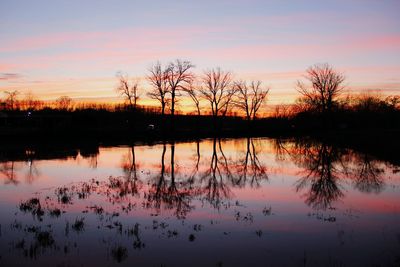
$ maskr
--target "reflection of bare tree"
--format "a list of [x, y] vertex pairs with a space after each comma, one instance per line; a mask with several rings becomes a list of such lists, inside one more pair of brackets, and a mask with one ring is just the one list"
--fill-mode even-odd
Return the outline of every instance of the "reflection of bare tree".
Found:
[[161, 159], [161, 163], [160, 174], [157, 176], [155, 184], [154, 182], [151, 187], [148, 195], [148, 199], [147, 199], [149, 203], [150, 204], [158, 210], [162, 207], [161, 206], [163, 192], [166, 192], [165, 170], [165, 161], [166, 145], [164, 142], [163, 147]]
[[218, 144], [219, 150], [221, 157], [217, 158], [217, 163], [219, 163], [224, 172], [225, 175], [228, 180], [233, 181], [234, 178], [231, 169], [232, 169], [231, 167], [233, 163], [229, 161], [228, 163], [228, 159], [223, 151], [222, 146], [221, 139], [218, 139]]
[[98, 164], [99, 147], [97, 146], [93, 147], [89, 146], [88, 147], [84, 147], [80, 149], [80, 154], [83, 158], [87, 158], [88, 160], [89, 166], [94, 169], [96, 169]]
[[187, 180], [190, 189], [192, 189], [192, 187], [195, 181], [196, 176], [199, 171], [199, 166], [201, 157], [200, 152], [200, 140], [197, 140], [196, 143], [196, 159], [194, 167], [190, 175], [189, 174], [188, 182]]
[[93, 155], [89, 157], [89, 166], [93, 169], [97, 169], [98, 163], [98, 155]]
[[343, 170], [341, 170], [340, 157], [340, 152], [336, 149], [323, 143], [301, 142], [296, 142], [296, 151], [293, 157], [296, 163], [300, 166], [305, 168], [304, 172], [305, 176], [296, 182], [296, 190], [299, 191], [309, 186], [309, 190], [306, 194], [306, 203], [314, 208], [323, 209], [330, 207], [332, 202], [336, 201], [343, 196], [343, 194], [338, 183], [338, 179]]
[[306, 193], [306, 203], [316, 208], [325, 208], [329, 207], [331, 203], [341, 198], [343, 194], [338, 183], [339, 179], [348, 177], [354, 180], [355, 188], [362, 192], [370, 193], [371, 192], [380, 193], [384, 186], [384, 181], [382, 175], [385, 169], [379, 166], [379, 162], [373, 159], [367, 154], [345, 149], [340, 149], [333, 146], [307, 139], [299, 139], [292, 143], [286, 143], [276, 140], [274, 144], [278, 159], [285, 159], [285, 155], [289, 155], [296, 164], [304, 169], [305, 176], [296, 183], [296, 190], [299, 191], [310, 186], [308, 193]]
[[161, 171], [159, 176], [157, 176], [155, 183], [152, 184], [147, 195], [148, 206], [156, 208], [160, 212], [161, 207], [175, 210], [175, 215], [179, 218], [185, 218], [187, 213], [193, 208], [190, 204], [191, 198], [192, 196], [190, 190], [183, 188], [182, 183], [176, 183], [175, 162], [175, 143], [172, 143], [170, 147], [171, 153], [170, 178], [169, 184], [167, 183], [165, 175], [165, 160], [166, 146], [167, 145], [163, 144], [163, 148], [161, 160]]
[[38, 169], [34, 160], [32, 159], [34, 158], [29, 158], [27, 163], [28, 165], [28, 169], [26, 175], [26, 180], [29, 184], [33, 182], [40, 174], [39, 170]]
[[171, 143], [171, 180], [170, 185], [168, 189], [168, 193], [169, 197], [166, 202], [171, 206], [172, 209], [175, 205], [176, 210], [176, 214], [178, 217], [182, 217], [184, 218], [187, 212], [191, 210], [190, 201], [190, 196], [191, 198], [190, 192], [184, 189], [179, 189], [175, 180], [175, 161], [174, 163], [175, 155], [175, 143]]
[[363, 154], [358, 156], [356, 164], [357, 166], [355, 172], [355, 187], [360, 191], [369, 193], [372, 192], [379, 193], [383, 189], [384, 183], [382, 176], [381, 176], [384, 171], [384, 168], [379, 168], [377, 162], [372, 159], [368, 154]]
[[13, 184], [15, 185], [19, 184], [18, 178], [17, 177], [15, 173], [16, 166], [14, 161], [8, 161], [10, 162], [5, 162], [0, 164], [0, 173], [4, 176], [5, 180], [5, 184]]
[[277, 161], [285, 161], [286, 159], [286, 157], [289, 153], [285, 146], [285, 140], [278, 138], [276, 138], [272, 140], [272, 142], [275, 152], [275, 157]]
[[222, 155], [221, 157], [218, 157], [217, 148], [217, 139], [214, 138], [213, 143], [213, 150], [210, 164], [210, 168], [203, 173], [200, 178], [199, 193], [204, 195], [205, 200], [211, 203], [215, 208], [219, 208], [223, 199], [229, 199], [231, 195], [231, 191], [228, 184], [226, 183], [227, 177], [231, 176], [227, 159], [223, 153], [223, 152], [220, 140], [218, 140], [219, 145], [219, 149]]
[[237, 170], [238, 176], [234, 181], [235, 185], [245, 186], [248, 181], [251, 186], [260, 187], [260, 181], [264, 179], [268, 179], [267, 170], [266, 166], [261, 163], [258, 157], [258, 152], [254, 140], [251, 138], [247, 138], [246, 152], [243, 158], [239, 160], [238, 167], [238, 172]]
[[135, 147], [136, 146], [132, 145], [128, 154], [123, 158], [122, 167], [124, 174], [124, 181], [121, 187], [121, 196], [123, 196], [129, 194], [134, 195], [138, 195], [139, 191], [142, 186], [142, 182], [138, 179], [137, 172], [137, 165], [135, 155]]

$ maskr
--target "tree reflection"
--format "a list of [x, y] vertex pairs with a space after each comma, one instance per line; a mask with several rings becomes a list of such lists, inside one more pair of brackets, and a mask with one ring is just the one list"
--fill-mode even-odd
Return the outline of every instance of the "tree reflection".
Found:
[[38, 167], [37, 169], [36, 162], [32, 159], [34, 158], [29, 158], [27, 162], [28, 168], [28, 169], [26, 173], [26, 180], [30, 185], [40, 174]]
[[190, 188], [191, 190], [193, 185], [194, 184], [196, 179], [196, 175], [198, 174], [199, 170], [199, 166], [201, 157], [200, 150], [200, 140], [196, 140], [196, 157], [193, 169], [190, 175], [189, 176], [188, 181], [187, 181]]
[[161, 159], [161, 169], [160, 174], [155, 178], [155, 182], [150, 186], [149, 191], [147, 195], [147, 206], [155, 208], [159, 214], [162, 207], [167, 209], [174, 210], [174, 213], [177, 217], [182, 219], [185, 218], [187, 213], [193, 208], [190, 204], [192, 196], [192, 192], [184, 187], [182, 183], [177, 183], [176, 179], [175, 164], [175, 143], [173, 142], [170, 146], [171, 155], [170, 160], [171, 160], [170, 167], [170, 177], [169, 182], [166, 180], [165, 163], [166, 143], [163, 144], [163, 149]]
[[158, 210], [160, 210], [164, 192], [168, 191], [166, 190], [167, 186], [165, 178], [165, 163], [166, 145], [167, 144], [163, 143], [163, 148], [161, 157], [160, 174], [154, 178], [155, 182], [153, 182], [151, 186], [147, 195], [148, 206], [149, 205], [150, 205]]
[[81, 148], [80, 149], [80, 154], [83, 158], [87, 158], [89, 163], [89, 166], [94, 169], [96, 169], [98, 164], [99, 147], [97, 146], [93, 146], [87, 145]]
[[208, 201], [214, 208], [219, 208], [221, 204], [223, 199], [228, 199], [232, 196], [231, 190], [227, 182], [227, 181], [232, 175], [229, 169], [228, 161], [222, 149], [221, 140], [218, 140], [218, 144], [220, 155], [218, 155], [217, 148], [217, 140], [215, 137], [213, 140], [213, 149], [211, 158], [209, 168], [200, 175], [198, 190], [197, 190], [204, 200]]
[[296, 182], [296, 191], [298, 192], [307, 189], [309, 190], [305, 193], [306, 203], [316, 209], [325, 209], [331, 207], [332, 203], [343, 197], [343, 193], [339, 183], [339, 179], [343, 172], [342, 164], [340, 164], [341, 158], [341, 152], [335, 148], [324, 143], [309, 142], [302, 140], [295, 143], [295, 153], [291, 154], [295, 163], [304, 168], [304, 176]]
[[372, 157], [365, 153], [363, 154], [355, 155], [356, 159], [356, 167], [354, 171], [355, 173], [355, 187], [360, 191], [368, 193], [372, 192], [379, 193], [383, 189], [384, 185], [382, 174], [384, 173], [384, 169], [378, 166], [378, 162], [372, 159]]
[[280, 138], [276, 138], [272, 140], [273, 147], [275, 151], [275, 157], [276, 161], [284, 161], [288, 158], [286, 157], [289, 153], [290, 154], [288, 150], [285, 146], [286, 144], [285, 140], [284, 140]]
[[302, 173], [303, 177], [295, 183], [297, 193], [298, 191], [309, 190], [305, 193], [306, 203], [316, 209], [325, 209], [330, 207], [332, 203], [338, 200], [344, 196], [340, 183], [340, 181], [346, 178], [352, 179], [357, 190], [367, 193], [373, 192], [380, 193], [384, 186], [384, 181], [382, 175], [384, 168], [379, 166], [379, 162], [375, 160], [367, 154], [354, 151], [347, 149], [340, 149], [332, 145], [307, 139], [297, 139], [293, 143], [280, 140], [275, 141], [274, 146], [277, 160], [285, 160], [287, 154], [290, 156], [290, 160], [303, 169]]
[[246, 147], [246, 151], [243, 158], [239, 159], [237, 168], [237, 173], [238, 175], [234, 182], [237, 186], [245, 186], [248, 181], [251, 187], [259, 187], [261, 180], [268, 179], [267, 170], [266, 166], [262, 164], [258, 157], [259, 152], [253, 138], [247, 138]]
[[0, 172], [3, 176], [5, 179], [5, 184], [10, 184], [17, 185], [20, 183], [18, 179], [16, 173], [15, 175], [16, 168], [15, 164], [17, 164], [13, 161], [8, 161], [10, 162], [4, 162], [0, 164]]
[[123, 160], [121, 166], [124, 173], [124, 180], [120, 188], [120, 195], [123, 196], [130, 194], [131, 196], [139, 195], [141, 187], [142, 187], [142, 183], [139, 178], [138, 180], [137, 169], [138, 165], [137, 167], [135, 152], [135, 145], [131, 145], [129, 151], [127, 155], [123, 157]]

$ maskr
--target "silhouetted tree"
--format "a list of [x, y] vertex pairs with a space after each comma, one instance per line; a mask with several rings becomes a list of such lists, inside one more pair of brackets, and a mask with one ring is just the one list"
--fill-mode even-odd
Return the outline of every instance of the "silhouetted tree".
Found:
[[263, 89], [261, 86], [261, 81], [251, 81], [250, 86], [244, 81], [237, 81], [234, 85], [238, 93], [234, 104], [244, 112], [248, 121], [251, 119], [255, 119], [258, 111], [263, 103], [266, 101], [266, 97], [270, 89]]
[[58, 109], [63, 110], [69, 110], [71, 108], [72, 104], [72, 99], [68, 96], [62, 96], [56, 99], [56, 105]]
[[12, 110], [14, 110], [17, 102], [17, 96], [21, 93], [17, 90], [13, 90], [15, 91], [6, 91], [4, 92], [6, 96], [5, 102], [6, 104], [6, 108]]
[[129, 104], [130, 108], [136, 109], [137, 105], [137, 102], [140, 96], [139, 87], [139, 82], [138, 80], [134, 80], [130, 82], [127, 74], [124, 74], [118, 71], [117, 75], [116, 75], [119, 81], [119, 84], [116, 89], [119, 94], [124, 97]]
[[231, 72], [225, 72], [219, 68], [218, 68], [205, 71], [203, 76], [201, 77], [203, 86], [201, 87], [200, 91], [202, 95], [210, 104], [213, 117], [216, 118], [219, 116], [224, 116], [227, 112], [230, 105], [233, 97], [235, 93], [235, 87], [231, 86], [232, 80], [232, 76]]
[[296, 113], [294, 109], [294, 106], [289, 104], [279, 104], [275, 106], [274, 111], [273, 118], [288, 119], [294, 116]]
[[165, 109], [168, 103], [167, 95], [168, 91], [168, 81], [166, 77], [166, 72], [163, 68], [160, 62], [158, 62], [151, 67], [147, 70], [151, 73], [147, 76], [147, 79], [151, 85], [152, 86], [152, 90], [146, 94], [152, 99], [154, 99], [160, 102], [162, 115], [166, 114], [165, 113]]
[[22, 103], [25, 109], [32, 110], [38, 110], [44, 106], [44, 102], [37, 99], [36, 99], [35, 95], [30, 91], [26, 93], [25, 96], [24, 101], [23, 99]]
[[188, 87], [193, 81], [195, 77], [193, 73], [190, 70], [195, 66], [189, 61], [183, 61], [177, 58], [174, 62], [170, 62], [167, 67], [165, 71], [166, 77], [168, 84], [168, 91], [171, 96], [171, 115], [175, 115], [175, 105], [177, 101], [176, 97], [178, 93], [178, 91], [187, 89]]
[[195, 105], [198, 117], [201, 113], [200, 110], [200, 96], [199, 94], [200, 92], [193, 83], [190, 83], [183, 91], [187, 93]]
[[303, 99], [311, 108], [320, 112], [330, 112], [332, 109], [336, 99], [339, 96], [343, 89], [342, 83], [343, 83], [345, 79], [344, 75], [334, 70], [330, 65], [326, 63], [327, 64], [317, 64], [308, 68], [306, 72], [305, 78], [309, 81], [310, 84], [305, 84], [304, 82], [300, 81], [297, 82], [297, 91], [302, 95]]
[[400, 96], [398, 95], [391, 95], [393, 96], [388, 96], [385, 98], [385, 102], [391, 107], [394, 109], [399, 109], [400, 107]]

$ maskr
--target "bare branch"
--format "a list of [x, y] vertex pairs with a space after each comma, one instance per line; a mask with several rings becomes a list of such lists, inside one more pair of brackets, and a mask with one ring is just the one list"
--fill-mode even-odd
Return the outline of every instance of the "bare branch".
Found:
[[168, 92], [170, 93], [171, 97], [171, 113], [173, 116], [175, 112], [176, 96], [178, 95], [178, 91], [187, 89], [190, 84], [194, 81], [195, 75], [189, 69], [196, 67], [189, 61], [183, 61], [177, 58], [174, 62], [170, 62], [165, 71], [165, 78], [167, 82], [169, 88]]
[[139, 80], [135, 79], [130, 82], [129, 83], [129, 79], [128, 75], [121, 72], [118, 72], [116, 75], [119, 81], [119, 83], [116, 89], [116, 90], [119, 94], [125, 98], [131, 108], [136, 109], [137, 105], [137, 102], [140, 96]]
[[261, 81], [251, 81], [250, 86], [244, 81], [237, 81], [234, 85], [238, 94], [237, 95], [234, 104], [245, 113], [247, 120], [254, 119], [256, 118], [257, 113], [264, 102], [265, 102], [269, 89], [263, 89], [261, 85], [262, 85]]
[[186, 94], [187, 93], [194, 103], [196, 107], [197, 113], [200, 117], [200, 97], [199, 92], [200, 94], [199, 86], [195, 86], [193, 82], [192, 82], [183, 90]]
[[310, 85], [307, 85], [301, 81], [297, 81], [297, 91], [303, 96], [303, 101], [307, 103], [311, 108], [321, 112], [330, 112], [335, 104], [337, 98], [343, 90], [344, 88], [342, 85], [345, 79], [344, 75], [334, 70], [329, 64], [325, 63], [326, 64], [317, 64], [308, 68], [306, 72], [305, 78], [309, 81]]
[[232, 85], [231, 87], [232, 80], [232, 76], [231, 72], [226, 72], [218, 68], [214, 68], [216, 69], [206, 70], [201, 78], [203, 86], [200, 88], [200, 92], [204, 98], [210, 103], [212, 115], [216, 117], [220, 115], [225, 115], [229, 108], [232, 100], [233, 95], [235, 94], [236, 90]]

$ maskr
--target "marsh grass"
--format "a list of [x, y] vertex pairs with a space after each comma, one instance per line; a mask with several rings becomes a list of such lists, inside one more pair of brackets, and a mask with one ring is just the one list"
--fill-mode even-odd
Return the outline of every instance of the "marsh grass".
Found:
[[112, 258], [119, 263], [120, 263], [126, 259], [127, 259], [128, 255], [128, 250], [127, 248], [120, 245], [114, 247], [111, 251]]
[[74, 223], [71, 225], [73, 226], [71, 226], [74, 231], [78, 233], [83, 232], [85, 229], [85, 221], [84, 223], [85, 218], [83, 217], [79, 218], [76, 218]]

